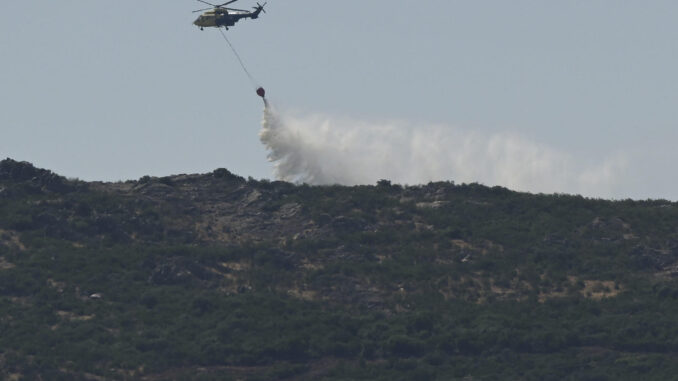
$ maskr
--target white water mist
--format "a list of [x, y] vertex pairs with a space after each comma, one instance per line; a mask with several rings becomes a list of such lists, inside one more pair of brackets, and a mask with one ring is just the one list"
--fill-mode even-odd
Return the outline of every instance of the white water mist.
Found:
[[274, 164], [274, 174], [277, 179], [312, 184], [339, 184], [344, 185], [373, 184], [383, 178], [402, 184], [419, 184], [431, 181], [479, 182], [488, 185], [499, 185], [521, 191], [575, 193], [600, 197], [610, 197], [625, 165], [624, 157], [616, 156], [594, 164], [580, 163], [571, 155], [512, 134], [485, 134], [445, 125], [419, 125], [401, 122], [372, 122], [318, 115], [295, 116], [290, 113], [282, 113], [269, 106], [265, 108], [260, 138], [269, 151], [269, 160]]

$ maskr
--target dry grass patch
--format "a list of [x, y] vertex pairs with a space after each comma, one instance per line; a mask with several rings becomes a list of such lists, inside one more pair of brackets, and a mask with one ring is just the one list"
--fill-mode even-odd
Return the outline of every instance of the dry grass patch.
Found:
[[4, 257], [0, 257], [0, 270], [7, 270], [11, 269], [15, 267], [15, 265], [7, 261], [6, 260]]
[[17, 233], [13, 231], [0, 229], [0, 245], [6, 246], [10, 248], [16, 248], [22, 251], [26, 251], [27, 249], [23, 243], [21, 242]]

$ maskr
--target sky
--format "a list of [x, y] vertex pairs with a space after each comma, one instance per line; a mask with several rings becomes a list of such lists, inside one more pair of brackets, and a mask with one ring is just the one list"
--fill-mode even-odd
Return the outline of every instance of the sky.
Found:
[[[678, 178], [673, 167], [678, 160], [678, 48], [678, 1], [623, 2], [574, 0], [565, 2], [484, 0], [480, 1], [428, 0], [417, 2], [395, 0], [345, 1], [271, 0], [259, 20], [243, 20], [226, 33], [255, 78], [280, 112], [312, 134], [315, 120], [336, 129], [356, 129], [357, 143], [386, 131], [380, 145], [391, 151], [381, 157], [397, 154], [409, 138], [426, 143], [420, 151], [440, 153], [425, 160], [395, 163], [416, 172], [419, 163], [437, 166], [436, 160], [460, 160], [428, 178], [403, 176], [404, 181], [447, 180], [501, 185], [524, 191], [581, 193], [592, 197], [678, 200]], [[201, 4], [194, 1], [38, 1], [4, 1], [0, 6], [0, 156], [27, 161], [73, 179], [114, 181], [183, 173], [204, 173], [223, 167], [244, 177], [273, 178], [281, 174], [268, 159], [271, 147], [261, 143], [262, 102], [217, 29], [198, 30], [192, 23]], [[240, 0], [234, 7], [251, 8], [256, 1]], [[452, 159], [448, 152], [466, 149], [467, 155]], [[387, 164], [372, 167], [378, 178]]]

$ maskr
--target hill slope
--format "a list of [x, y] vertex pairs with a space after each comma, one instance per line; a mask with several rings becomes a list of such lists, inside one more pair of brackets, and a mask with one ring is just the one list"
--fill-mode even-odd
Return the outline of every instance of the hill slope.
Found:
[[674, 324], [678, 308], [678, 204], [663, 201], [605, 201], [565, 195], [534, 195], [473, 184], [433, 183], [405, 188], [382, 180], [377, 186], [319, 187], [243, 179], [222, 168], [205, 175], [183, 175], [113, 183], [71, 181], [25, 162], [0, 161], [0, 373], [5, 379], [96, 380], [138, 379], [329, 380], [361, 379], [406, 380], [604, 380], [669, 379], [678, 373], [678, 325]]

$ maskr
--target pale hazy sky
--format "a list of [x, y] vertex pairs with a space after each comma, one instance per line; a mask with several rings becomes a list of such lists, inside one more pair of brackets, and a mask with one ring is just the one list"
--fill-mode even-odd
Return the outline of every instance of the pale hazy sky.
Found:
[[[589, 169], [614, 158], [623, 164], [609, 190], [591, 196], [678, 199], [678, 177], [674, 166], [678, 161], [678, 1], [531, 1], [377, 0], [363, 1], [271, 0], [260, 20], [244, 20], [227, 32], [253, 74], [279, 107], [302, 114], [323, 114], [358, 120], [391, 120], [416, 125], [448, 126], [485, 136], [513, 136], [519, 140], [518, 149], [532, 143]], [[257, 135], [262, 117], [262, 103], [217, 30], [193, 27], [195, 1], [124, 0], [118, 1], [3, 1], [0, 5], [0, 156], [32, 162], [66, 176], [90, 180], [126, 180], [148, 175], [207, 172], [222, 166], [245, 177], [272, 178], [273, 168]], [[256, 1], [242, 0], [232, 6], [249, 9]]]

